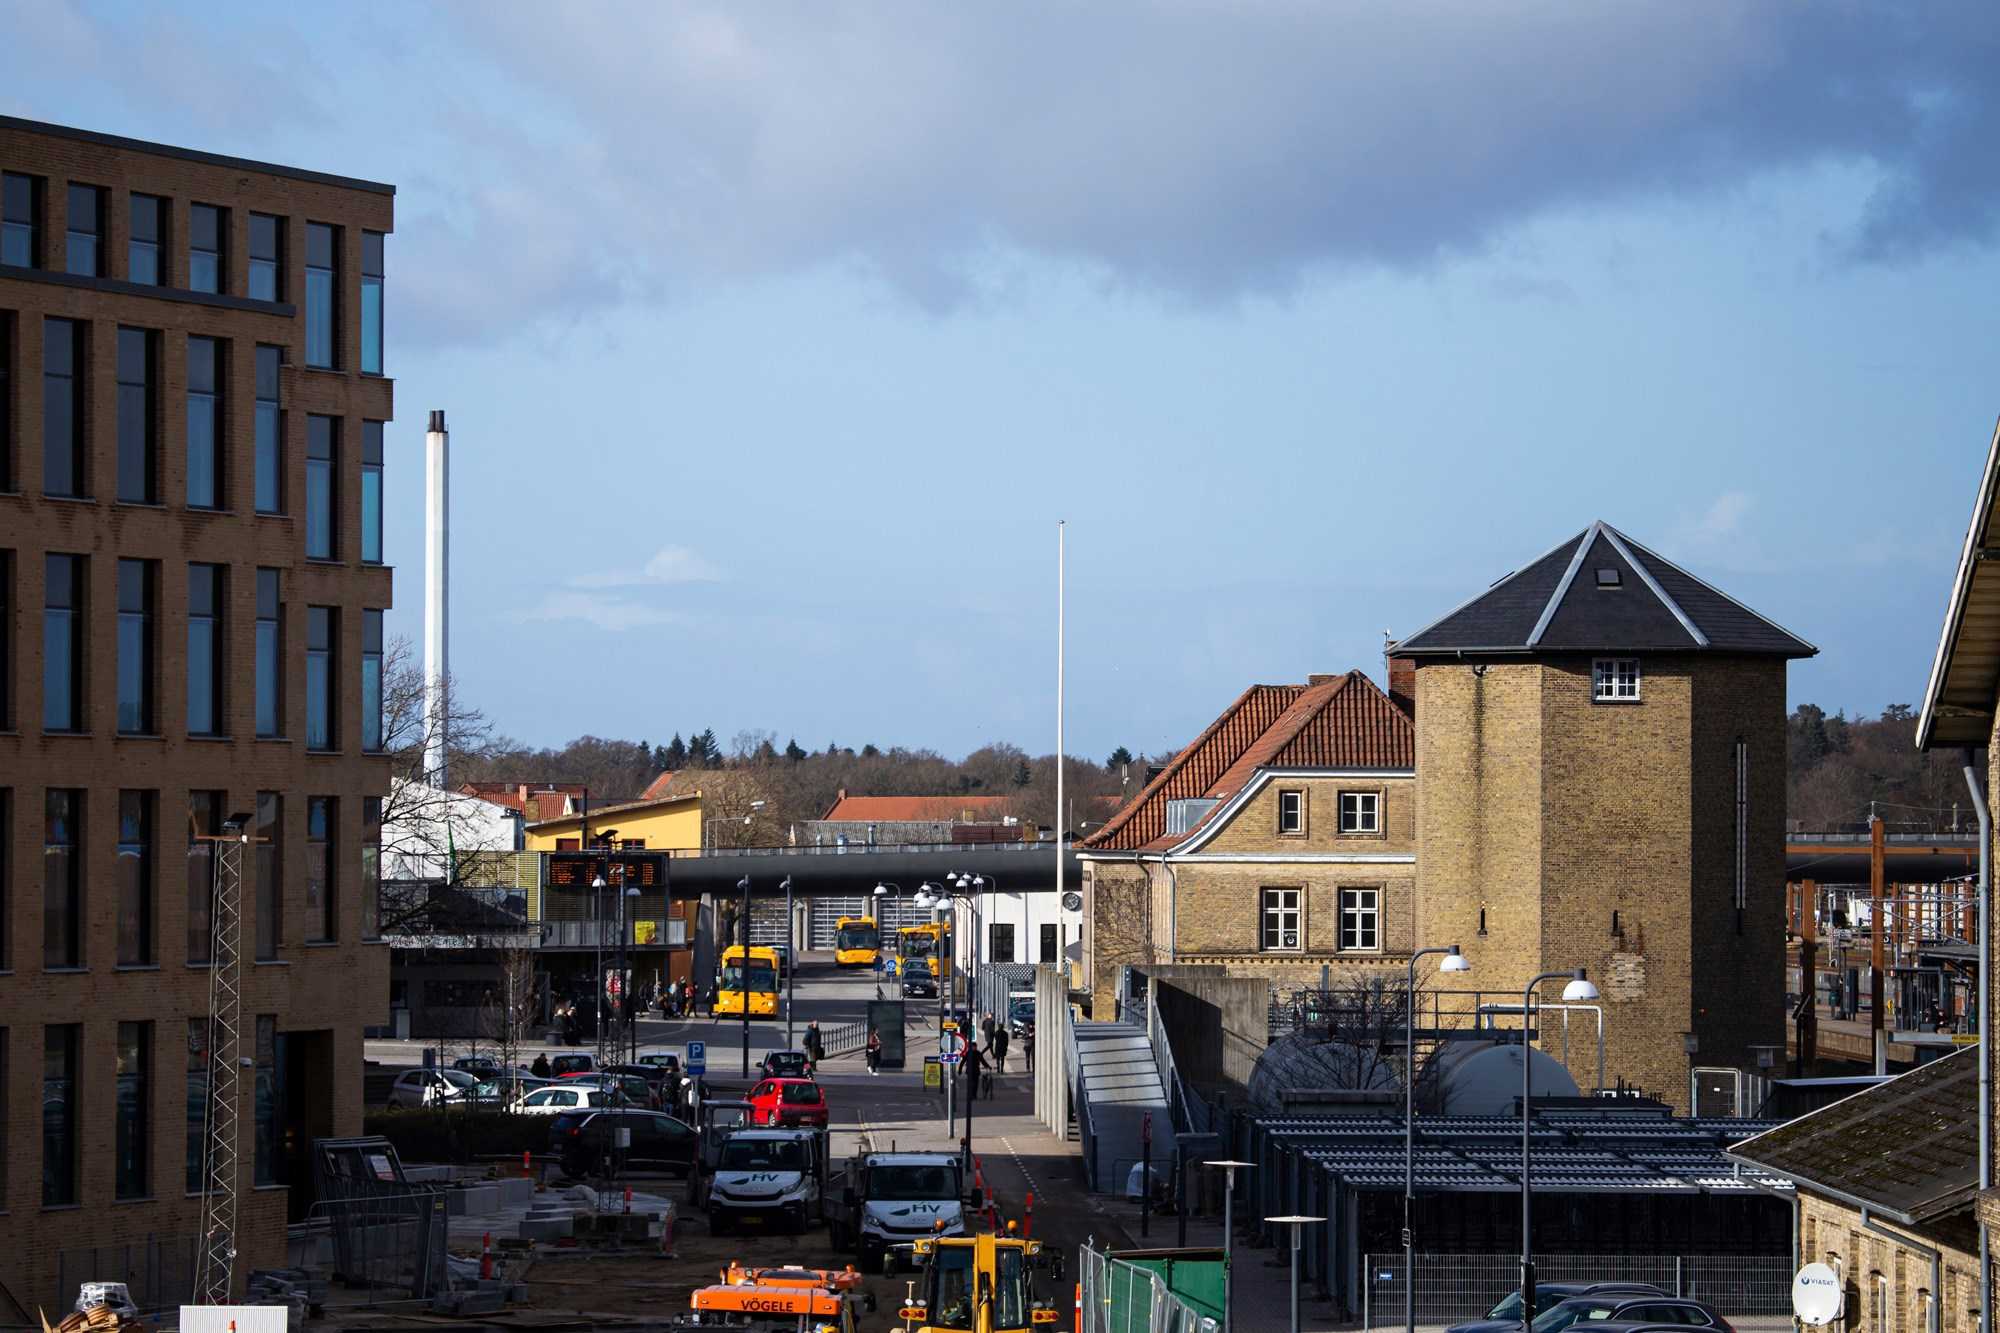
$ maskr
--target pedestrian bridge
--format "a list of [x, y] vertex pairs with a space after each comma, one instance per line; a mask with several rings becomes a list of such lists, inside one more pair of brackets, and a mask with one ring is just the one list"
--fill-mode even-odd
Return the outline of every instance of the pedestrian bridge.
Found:
[[[739, 895], [739, 882], [748, 878], [752, 896], [784, 895], [783, 882], [789, 876], [794, 895], [869, 895], [878, 883], [891, 883], [910, 896], [925, 882], [943, 882], [948, 875], [967, 874], [986, 878], [993, 889], [1008, 893], [1056, 892], [1057, 847], [1053, 842], [746, 848], [694, 853], [670, 853], [667, 871], [671, 894], [678, 898]], [[1074, 848], [1062, 850], [1063, 884], [1072, 891], [1081, 886]]]

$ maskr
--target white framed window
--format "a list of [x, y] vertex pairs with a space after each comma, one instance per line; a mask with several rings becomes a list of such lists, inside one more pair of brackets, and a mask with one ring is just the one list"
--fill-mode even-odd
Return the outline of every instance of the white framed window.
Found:
[[1261, 904], [1261, 949], [1268, 952], [1297, 952], [1303, 949], [1301, 890], [1296, 888], [1263, 890]]
[[1639, 660], [1635, 658], [1598, 658], [1593, 661], [1593, 699], [1599, 702], [1623, 702], [1638, 701], [1641, 696], [1641, 673]]
[[1340, 833], [1345, 834], [1371, 834], [1380, 832], [1379, 792], [1341, 792], [1340, 797]]
[[1301, 790], [1281, 790], [1278, 794], [1278, 834], [1288, 836], [1302, 836], [1306, 831], [1306, 793]]
[[1379, 916], [1379, 890], [1371, 888], [1340, 889], [1340, 948], [1344, 951], [1373, 951], [1380, 949]]

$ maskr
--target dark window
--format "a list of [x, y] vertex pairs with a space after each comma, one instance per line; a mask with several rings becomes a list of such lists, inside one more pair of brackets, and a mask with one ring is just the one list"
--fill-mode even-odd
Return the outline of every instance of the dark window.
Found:
[[361, 443], [361, 558], [364, 563], [378, 564], [382, 562], [383, 494], [383, 423], [379, 421], [363, 421]]
[[380, 609], [364, 609], [362, 613], [362, 647], [361, 654], [362, 676], [362, 749], [368, 752], [380, 752], [383, 746], [383, 613]]
[[0, 492], [13, 492], [16, 488], [14, 477], [14, 437], [13, 420], [14, 408], [13, 387], [15, 380], [13, 363], [14, 329], [12, 312], [0, 312]]
[[44, 319], [43, 494], [77, 499], [89, 494], [85, 451], [83, 447], [84, 395], [82, 327], [68, 319]]
[[[14, 576], [15, 561], [12, 551], [0, 550], [0, 730], [11, 729], [14, 680], [13, 610], [15, 605]], [[4, 960], [0, 960], [0, 968], [5, 966]]]
[[339, 418], [313, 414], [307, 417], [306, 499], [306, 554], [308, 558], [329, 560], [337, 557]]
[[1015, 960], [1015, 926], [1011, 923], [989, 923], [988, 962], [1012, 964]]
[[160, 285], [163, 280], [161, 257], [164, 251], [165, 201], [157, 196], [134, 193], [129, 198], [129, 225], [127, 279], [132, 282], [147, 285]]
[[[0, 788], [0, 971], [12, 970], [13, 962], [12, 900], [13, 884], [13, 826], [14, 792], [7, 788]], [[0, 1138], [4, 1138], [4, 1110], [0, 1110]], [[4, 1155], [4, 1142], [0, 1142], [0, 1156]], [[4, 1187], [4, 1177], [0, 1177], [0, 1187]], [[0, 1089], [7, 1085], [0, 1080]]]
[[338, 623], [338, 609], [327, 607], [308, 607], [306, 675], [306, 743], [309, 750], [330, 750], [337, 747], [337, 714], [334, 685], [338, 677], [336, 667]]
[[187, 731], [192, 735], [219, 735], [223, 731], [224, 663], [227, 643], [223, 631], [224, 565], [196, 563], [188, 566], [187, 706]]
[[40, 178], [12, 173], [0, 174], [0, 264], [22, 267], [40, 267], [40, 227], [42, 182]]
[[210, 838], [220, 833], [226, 793], [218, 791], [190, 791], [188, 795], [188, 839], [186, 857], [187, 923], [187, 962], [204, 963], [212, 960], [212, 945], [215, 844]]
[[103, 220], [103, 190], [99, 187], [72, 183], [67, 190], [68, 203], [66, 269], [69, 274], [95, 277], [101, 275], [101, 244]]
[[283, 256], [284, 218], [252, 212], [249, 216], [248, 257], [248, 295], [255, 300], [283, 301]]
[[1038, 961], [1043, 964], [1060, 963], [1060, 956], [1058, 928], [1055, 924], [1041, 924], [1039, 928], [1039, 938]]
[[378, 939], [380, 928], [379, 906], [380, 902], [381, 816], [381, 799], [371, 796], [362, 798], [361, 895], [361, 934], [364, 939]]
[[118, 916], [118, 965], [143, 966], [155, 962], [155, 872], [154, 826], [155, 794], [148, 791], [124, 790], [119, 793], [119, 836], [117, 854]]
[[338, 802], [333, 797], [309, 797], [307, 803], [307, 899], [309, 919], [316, 933], [313, 938], [320, 943], [338, 939], [336, 859], [333, 849], [337, 846]]
[[186, 504], [198, 508], [221, 508], [224, 496], [221, 415], [222, 392], [221, 385], [222, 351], [217, 339], [190, 335], [187, 346], [186, 465]]
[[44, 876], [44, 966], [48, 968], [70, 968], [83, 966], [81, 927], [83, 883], [81, 861], [82, 848], [83, 794], [81, 790], [52, 788], [45, 791]]
[[[0, 1097], [0, 1198], [8, 1197], [10, 1175], [7, 1162], [12, 1146], [7, 1103], [12, 1097]], [[10, 1035], [6, 1027], [0, 1027], [0, 1088], [12, 1089]]]
[[226, 219], [226, 210], [212, 205], [194, 204], [190, 209], [189, 289], [197, 292], [220, 293], [224, 290]]
[[255, 931], [255, 957], [259, 960], [276, 960], [283, 941], [283, 797], [276, 792], [259, 792], [257, 798], [253, 837], [261, 840], [251, 843], [256, 852], [257, 888]]
[[64, 1206], [78, 1202], [77, 1172], [80, 1024], [67, 1024], [46, 1026], [42, 1097], [43, 1164], [42, 1198], [43, 1206]]
[[157, 336], [147, 330], [120, 327], [117, 334], [117, 500], [150, 504], [157, 500], [155, 371]]
[[284, 459], [279, 369], [282, 362], [281, 348], [259, 344], [255, 350], [255, 508], [258, 513], [279, 514], [284, 513]]
[[1281, 790], [1278, 795], [1278, 834], [1283, 835], [1302, 835], [1305, 831], [1305, 793], [1300, 790]]
[[365, 230], [362, 234], [361, 278], [361, 369], [363, 373], [381, 374], [383, 367], [383, 292], [384, 285], [383, 256], [384, 234]]
[[275, 1015], [258, 1015], [255, 1021], [254, 1070], [254, 1184], [261, 1186], [285, 1183], [282, 1135], [282, 1085], [279, 1055], [280, 1040], [275, 1032]]
[[117, 1032], [116, 1083], [115, 1198], [145, 1198], [151, 1194], [150, 1163], [150, 1121], [149, 1112], [153, 1025], [149, 1022], [119, 1022]]
[[280, 598], [280, 570], [260, 567], [257, 571], [257, 617], [255, 631], [256, 732], [259, 737], [278, 737], [283, 735], [283, 604]]
[[326, 224], [308, 223], [306, 230], [306, 365], [317, 368], [333, 368], [337, 365], [338, 311], [338, 267], [339, 229]]
[[206, 1018], [190, 1018], [186, 1026], [185, 1191], [191, 1194], [200, 1192], [204, 1187], [206, 1171], [207, 1118], [210, 1082], [209, 1036]]
[[117, 730], [122, 734], [155, 734], [155, 642], [157, 569], [155, 562], [138, 560], [117, 561]]
[[45, 560], [43, 647], [43, 675], [44, 731], [77, 732], [84, 729], [84, 612], [86, 603], [87, 557], [52, 553]]

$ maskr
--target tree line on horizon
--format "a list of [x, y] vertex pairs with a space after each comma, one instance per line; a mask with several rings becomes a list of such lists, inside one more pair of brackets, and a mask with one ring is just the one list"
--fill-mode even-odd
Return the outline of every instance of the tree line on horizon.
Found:
[[[1977, 829], [1963, 775], [1964, 757], [1962, 751], [1919, 751], [1915, 744], [1917, 715], [1909, 704], [1890, 705], [1877, 717], [1848, 717], [1843, 710], [1830, 715], [1816, 704], [1800, 704], [1787, 718], [1788, 764], [1787, 810], [1790, 829], [1811, 832], [1865, 832], [1872, 811], [1891, 831], [1936, 833]], [[1972, 757], [1983, 790], [1986, 782], [1986, 752], [1981, 748]]]

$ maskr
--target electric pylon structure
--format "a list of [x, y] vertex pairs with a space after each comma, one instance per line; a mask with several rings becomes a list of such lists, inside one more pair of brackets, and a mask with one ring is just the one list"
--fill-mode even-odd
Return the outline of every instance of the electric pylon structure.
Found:
[[202, 837], [214, 845], [211, 952], [207, 1030], [208, 1093], [205, 1112], [205, 1168], [203, 1172], [201, 1238], [192, 1297], [193, 1304], [231, 1304], [236, 1245], [239, 1167], [239, 1078], [241, 1043], [241, 911], [244, 855], [251, 838], [245, 831], [246, 819], [234, 818], [224, 823], [222, 835]]

